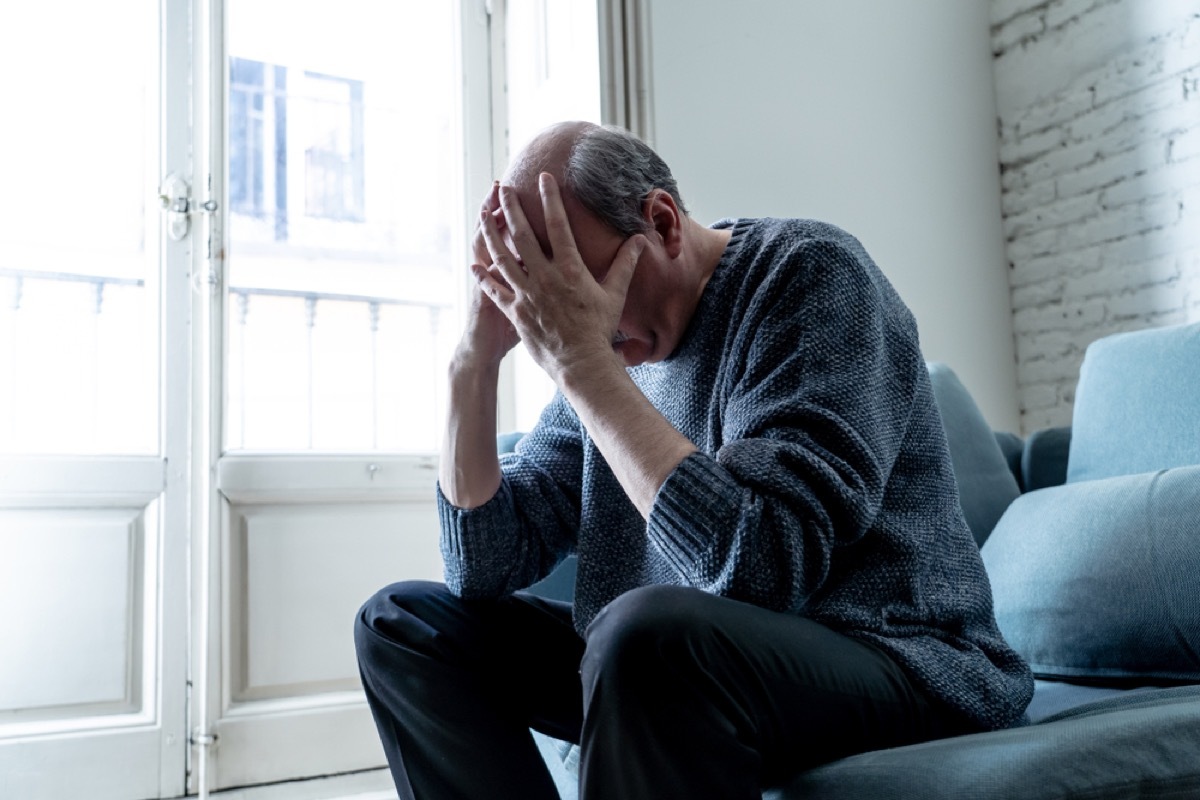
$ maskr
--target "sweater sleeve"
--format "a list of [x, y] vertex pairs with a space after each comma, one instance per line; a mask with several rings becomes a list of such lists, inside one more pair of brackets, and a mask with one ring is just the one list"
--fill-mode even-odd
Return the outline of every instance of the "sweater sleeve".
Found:
[[677, 467], [660, 488], [648, 520], [648, 536], [688, 582], [707, 591], [779, 610], [798, 612], [823, 588], [835, 549], [850, 546], [867, 532], [880, 509], [888, 479], [904, 438], [919, 369], [924, 369], [912, 317], [860, 247], [813, 239], [798, 245], [756, 290], [734, 338], [720, 391], [722, 445], [714, 455], [692, 454]]
[[560, 393], [545, 409], [537, 425], [517, 444], [516, 453], [501, 456], [502, 482], [496, 494], [486, 504], [469, 510], [452, 505], [438, 488], [437, 494], [441, 531], [441, 544], [447, 587], [463, 598], [496, 598], [527, 587], [549, 573], [574, 547], [579, 524], [582, 459], [579, 422]]

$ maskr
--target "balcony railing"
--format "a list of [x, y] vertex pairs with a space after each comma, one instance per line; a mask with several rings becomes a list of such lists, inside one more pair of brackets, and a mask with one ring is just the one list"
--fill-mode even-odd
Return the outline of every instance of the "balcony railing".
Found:
[[[341, 452], [371, 450], [429, 453], [436, 449], [444, 364], [451, 345], [450, 304], [370, 295], [240, 286], [230, 288], [227, 319], [225, 447], [232, 450]], [[156, 302], [146, 296], [144, 280], [126, 277], [0, 268], [0, 452], [101, 453], [152, 453], [158, 449], [157, 339], [152, 316]]]
[[143, 279], [56, 271], [0, 268], [0, 453], [151, 454], [158, 451], [156, 343], [153, 338]]
[[100, 313], [103, 305], [105, 287], [113, 286], [142, 288], [144, 283], [143, 279], [138, 279], [59, 272], [49, 272], [0, 268], [0, 278], [9, 279], [10, 287], [6, 307], [14, 312], [20, 310], [26, 280], [50, 281], [74, 284], [91, 284], [95, 292], [96, 313]]
[[[436, 447], [445, 359], [449, 351], [449, 304], [358, 294], [230, 286], [227, 448], [235, 450], [381, 450], [431, 453]], [[263, 329], [272, 324], [294, 331], [299, 327], [299, 341], [292, 340], [292, 353], [282, 356], [290, 366], [286, 374], [274, 369], [274, 379], [265, 374], [264, 350], [269, 349], [271, 334]], [[271, 420], [272, 435], [260, 427], [266, 413], [289, 415], [293, 423], [286, 432]], [[253, 325], [257, 314], [266, 315], [272, 323]]]

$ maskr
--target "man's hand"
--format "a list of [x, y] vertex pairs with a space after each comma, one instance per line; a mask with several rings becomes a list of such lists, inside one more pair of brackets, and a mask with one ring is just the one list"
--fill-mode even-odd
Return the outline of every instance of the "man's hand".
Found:
[[513, 253], [505, 243], [499, 217], [485, 206], [479, 221], [492, 266], [472, 265], [472, 273], [492, 306], [500, 310], [525, 344], [535, 362], [561, 386], [562, 377], [572, 370], [587, 369], [601, 362], [617, 360], [612, 348], [630, 282], [646, 239], [636, 235], [623, 242], [601, 283], [592, 276], [580, 255], [554, 177], [544, 173], [539, 176], [539, 187], [551, 253], [546, 256], [522, 209], [515, 190], [501, 186], [498, 191], [503, 223], [517, 252]]
[[624, 240], [598, 282], [580, 256], [555, 179], [545, 173], [539, 177], [539, 188], [551, 254], [545, 254], [512, 188], [501, 187], [499, 196], [507, 234], [516, 253], [507, 247], [495, 214], [481, 214], [484, 238], [493, 265], [487, 270], [480, 263], [472, 266], [473, 274], [490, 300], [514, 326], [536, 362], [550, 375], [571, 405], [636, 509], [647, 519], [660, 487], [681, 461], [697, 449], [652, 406], [624, 368], [624, 361], [611, 347], [638, 260], [648, 242], [641, 234]]
[[[485, 294], [480, 284], [476, 282], [472, 288], [466, 328], [458, 349], [456, 360], [465, 366], [469, 364], [481, 367], [495, 367], [519, 340], [517, 332], [505, 316]], [[491, 187], [480, 208], [480, 220], [475, 231], [472, 244], [472, 256], [477, 264], [489, 264], [491, 260], [485, 240], [484, 219], [490, 219], [494, 227], [501, 231], [506, 224], [500, 204], [500, 188], [498, 180]], [[500, 282], [504, 279], [497, 273], [493, 276]]]

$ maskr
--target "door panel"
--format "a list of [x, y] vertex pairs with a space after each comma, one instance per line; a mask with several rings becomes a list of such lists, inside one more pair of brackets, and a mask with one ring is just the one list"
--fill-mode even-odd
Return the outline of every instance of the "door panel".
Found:
[[52, 509], [0, 511], [0, 583], [6, 595], [21, 598], [21, 613], [0, 615], [0, 641], [26, 643], [20, 659], [9, 659], [0, 675], [0, 719], [8, 722], [81, 717], [134, 712], [141, 708], [145, 563], [143, 509]]
[[414, 460], [398, 456], [293, 457], [240, 455], [223, 458], [217, 475], [224, 511], [221, 546], [225, 592], [222, 615], [224, 692], [214, 726], [213, 783], [222, 786], [242, 785], [316, 774], [327, 774], [380, 767], [385, 759], [361, 692], [352, 638], [354, 615], [361, 604], [378, 589], [401, 578], [441, 579], [437, 514], [430, 502], [433, 458]]
[[68, 798], [82, 796], [101, 798], [158, 797], [183, 791], [185, 762], [183, 651], [186, 645], [186, 626], [182, 625], [184, 566], [177, 551], [173, 570], [165, 569], [162, 511], [172, 493], [162, 491], [168, 480], [161, 458], [0, 457], [0, 608], [0, 641], [12, 643], [0, 665], [0, 797]]
[[440, 580], [442, 570], [436, 536], [428, 535], [438, 524], [427, 503], [374, 503], [235, 506], [231, 509], [231, 586], [244, 589], [233, 593], [230, 609], [231, 652], [235, 677], [231, 687], [232, 703], [358, 690], [359, 680], [351, 633], [355, 612], [371, 593], [402, 576]]

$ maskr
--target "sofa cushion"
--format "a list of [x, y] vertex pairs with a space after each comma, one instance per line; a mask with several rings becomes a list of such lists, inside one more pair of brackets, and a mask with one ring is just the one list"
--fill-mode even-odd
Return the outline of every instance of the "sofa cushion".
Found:
[[991, 429], [967, 390], [949, 367], [936, 361], [927, 364], [935, 398], [946, 434], [953, 468], [959, 492], [962, 511], [977, 543], [983, 544], [1006, 508], [1020, 493], [1015, 477]]
[[1053, 717], [1057, 717], [1072, 709], [1101, 700], [1149, 691], [1158, 691], [1160, 687], [1149, 686], [1135, 687], [1117, 687], [1036, 679], [1034, 695], [1026, 711], [1026, 715], [1031, 723], [1041, 722]]
[[1047, 488], [1023, 495], [1011, 505], [981, 551], [993, 588], [996, 618], [1002, 633], [1040, 677], [1113, 683], [1200, 682], [1200, 512], [1200, 465]]
[[1073, 709], [1036, 725], [958, 737], [856, 755], [800, 774], [787, 784], [764, 793], [764, 800], [963, 800], [1111, 800], [1130, 798], [1200, 798], [1200, 687], [1178, 687], [1106, 699]]
[[1200, 390], [1200, 323], [1110, 336], [1092, 343], [1087, 349], [1076, 392], [1067, 479], [1072, 482], [1139, 473], [1178, 466], [1200, 464], [1200, 411], [1196, 408]]

